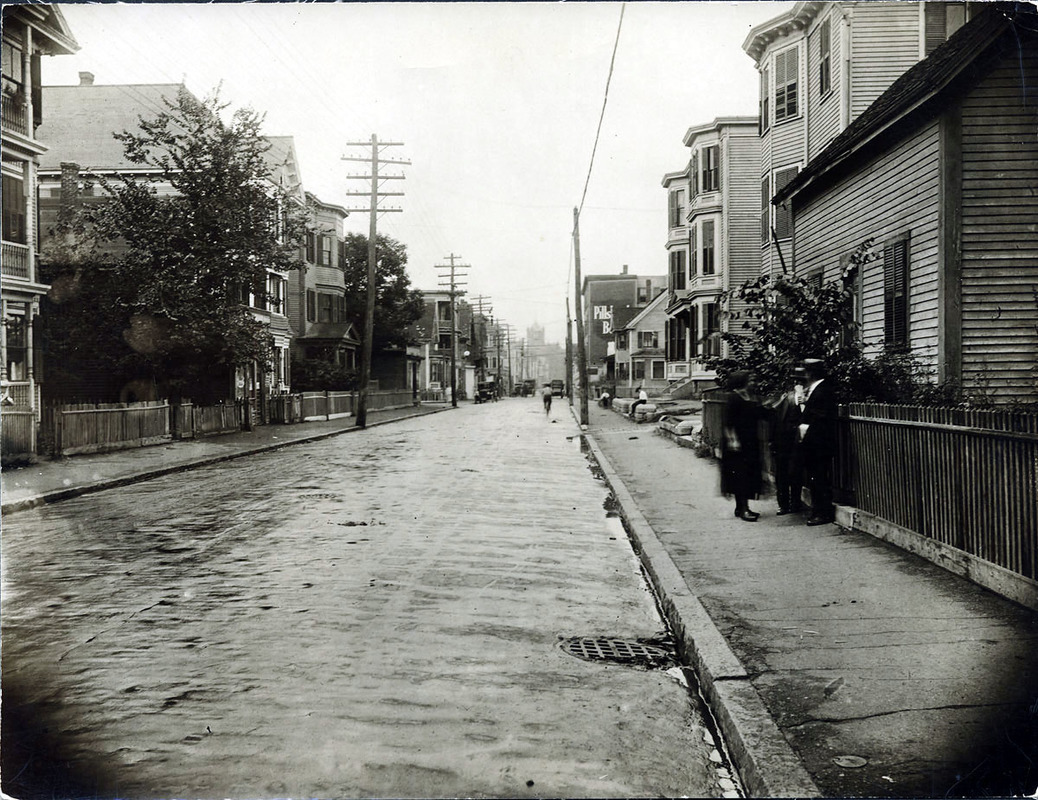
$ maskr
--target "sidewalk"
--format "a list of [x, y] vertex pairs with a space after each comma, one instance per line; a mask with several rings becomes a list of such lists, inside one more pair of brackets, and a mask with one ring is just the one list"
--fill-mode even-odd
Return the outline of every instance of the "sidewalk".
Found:
[[694, 666], [749, 791], [755, 796], [917, 797], [1031, 795], [1038, 785], [1038, 615], [931, 564], [871, 537], [831, 525], [808, 528], [797, 514], [778, 518], [773, 498], [757, 502], [760, 520], [751, 524], [734, 518], [732, 502], [718, 495], [718, 465], [656, 433], [655, 425], [637, 424], [592, 404], [588, 436], [688, 660]]
[[[161, 445], [133, 448], [107, 453], [74, 456], [5, 471], [2, 475], [2, 514], [8, 513], [185, 469], [204, 464], [236, 458], [253, 453], [320, 439], [358, 429], [353, 416], [336, 419], [287, 425], [277, 424], [258, 426], [252, 431], [171, 442]], [[420, 406], [368, 411], [367, 428], [396, 420], [451, 409], [451, 404], [424, 403]]]

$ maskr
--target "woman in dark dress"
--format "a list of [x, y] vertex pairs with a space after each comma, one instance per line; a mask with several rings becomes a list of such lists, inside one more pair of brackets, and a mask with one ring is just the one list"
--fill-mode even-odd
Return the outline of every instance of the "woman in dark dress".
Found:
[[753, 522], [759, 518], [759, 514], [748, 507], [749, 499], [758, 497], [761, 487], [761, 454], [759, 430], [759, 422], [762, 417], [762, 406], [753, 393], [753, 378], [750, 372], [741, 370], [732, 373], [728, 378], [729, 398], [726, 405], [724, 432], [721, 445], [722, 494], [735, 496], [735, 516], [743, 520]]

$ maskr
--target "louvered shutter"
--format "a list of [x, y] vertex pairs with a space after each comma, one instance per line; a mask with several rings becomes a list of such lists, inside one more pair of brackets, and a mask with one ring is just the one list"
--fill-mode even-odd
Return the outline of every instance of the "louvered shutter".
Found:
[[928, 55], [947, 38], [947, 10], [945, 2], [928, 2], [924, 4], [924, 30], [925, 54]]
[[884, 266], [884, 341], [889, 344], [907, 343], [908, 339], [908, 239], [901, 239], [885, 245], [883, 254]]

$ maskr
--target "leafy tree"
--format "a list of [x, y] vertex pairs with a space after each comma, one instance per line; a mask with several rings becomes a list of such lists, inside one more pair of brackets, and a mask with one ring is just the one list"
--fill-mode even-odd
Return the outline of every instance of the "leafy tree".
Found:
[[[270, 145], [260, 133], [262, 117], [249, 108], [237, 110], [226, 124], [220, 118], [227, 105], [215, 94], [201, 101], [182, 87], [154, 119], [139, 119], [140, 131], [115, 133], [129, 162], [149, 168], [146, 176], [125, 174], [116, 179], [98, 178], [107, 199], [61, 217], [42, 258], [57, 289], [51, 293], [44, 337], [48, 358], [74, 375], [101, 368], [121, 377], [146, 377], [165, 385], [170, 394], [192, 395], [196, 399], [225, 399], [230, 369], [255, 361], [266, 365], [270, 359], [270, 336], [242, 301], [245, 290], [266, 298], [266, 269], [287, 270], [299, 267], [298, 255], [305, 217], [271, 181], [265, 154]], [[157, 182], [172, 185], [173, 193], [158, 193]]]
[[876, 358], [867, 359], [854, 317], [854, 285], [863, 266], [876, 258], [870, 237], [854, 250], [839, 278], [817, 285], [803, 278], [782, 274], [773, 280], [765, 275], [722, 295], [722, 302], [739, 301], [744, 310], [730, 314], [729, 330], [721, 336], [729, 344], [729, 356], [712, 358], [709, 366], [716, 370], [722, 386], [728, 374], [738, 369], [752, 370], [761, 393], [770, 394], [787, 387], [792, 370], [808, 357], [824, 360], [842, 402], [868, 400], [932, 405], [954, 403], [959, 397], [955, 386], [934, 384], [931, 371], [923, 366], [903, 347], [887, 347]]
[[[408, 344], [407, 329], [420, 319], [424, 308], [424, 302], [420, 291], [411, 288], [410, 280], [406, 272], [407, 258], [406, 245], [387, 236], [378, 235], [376, 239], [376, 294], [372, 351], [377, 352], [383, 350], [402, 347]], [[345, 298], [348, 316], [358, 332], [363, 335], [366, 298], [368, 259], [368, 238], [361, 234], [352, 233], [345, 236], [343, 257], [346, 293]]]

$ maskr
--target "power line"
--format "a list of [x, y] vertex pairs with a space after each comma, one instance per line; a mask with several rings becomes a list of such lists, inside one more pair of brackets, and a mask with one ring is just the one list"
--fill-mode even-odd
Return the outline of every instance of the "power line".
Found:
[[582, 209], [587, 192], [596, 153], [605, 112], [608, 99], [608, 94], [615, 63], [615, 58], [622, 26], [625, 3], [621, 4], [620, 16], [606, 85], [601, 112], [588, 171], [582, 196], [578, 211]]

